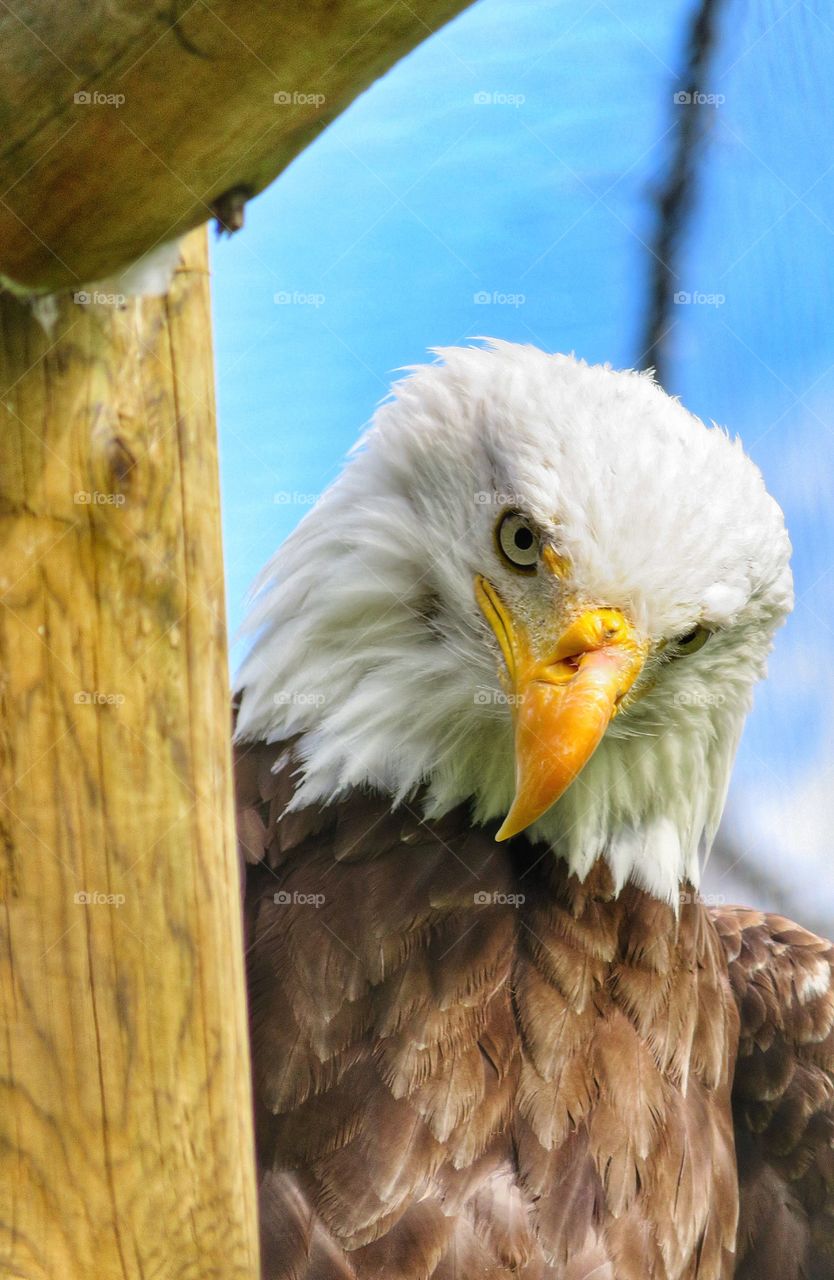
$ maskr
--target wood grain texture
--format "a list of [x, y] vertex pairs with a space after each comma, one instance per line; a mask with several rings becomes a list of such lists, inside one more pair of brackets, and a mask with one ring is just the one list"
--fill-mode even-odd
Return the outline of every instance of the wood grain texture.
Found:
[[466, 6], [466, 0], [254, 0], [198, 0], [193, 4], [172, 0], [69, 0], [58, 6], [10, 0], [0, 10], [0, 275], [39, 290], [77, 286], [104, 277], [157, 245], [207, 220], [215, 200], [236, 187], [258, 193], [356, 96], [420, 41]]
[[226, 652], [205, 230], [187, 237], [169, 298], [132, 300], [123, 307], [80, 307], [65, 299], [50, 335], [11, 297], [0, 298], [0, 652], [2, 719], [0, 807], [1, 938], [0, 1274], [34, 1280], [209, 1280], [252, 1280], [257, 1273], [251, 1129], [237, 872], [232, 833]]

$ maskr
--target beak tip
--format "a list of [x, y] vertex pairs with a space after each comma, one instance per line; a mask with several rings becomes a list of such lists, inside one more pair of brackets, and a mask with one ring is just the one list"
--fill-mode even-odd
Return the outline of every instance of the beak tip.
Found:
[[495, 835], [495, 842], [503, 842], [511, 838], [519, 833], [519, 829], [515, 825], [510, 823], [508, 815], [499, 828]]

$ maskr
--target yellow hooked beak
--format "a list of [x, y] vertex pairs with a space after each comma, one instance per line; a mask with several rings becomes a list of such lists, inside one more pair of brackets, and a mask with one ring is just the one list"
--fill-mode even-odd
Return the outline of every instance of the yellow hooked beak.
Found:
[[621, 612], [607, 607], [585, 611], [568, 625], [549, 652], [537, 656], [523, 628], [516, 623], [489, 580], [478, 575], [475, 580], [475, 596], [500, 645], [513, 695], [512, 704], [515, 733], [516, 789], [513, 803], [495, 839], [506, 840], [527, 828], [547, 811], [575, 779], [598, 746], [621, 701], [635, 681], [644, 664], [648, 647]]

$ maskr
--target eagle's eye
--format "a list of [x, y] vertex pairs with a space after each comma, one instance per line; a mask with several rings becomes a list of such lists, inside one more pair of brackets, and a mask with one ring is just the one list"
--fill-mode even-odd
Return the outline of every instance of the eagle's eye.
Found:
[[711, 634], [710, 630], [702, 625], [698, 625], [685, 634], [678, 637], [674, 640], [674, 656], [681, 656], [691, 654], [699, 650], [705, 645]]
[[534, 569], [538, 560], [540, 548], [540, 542], [538, 533], [528, 520], [517, 512], [509, 511], [502, 516], [497, 527], [496, 534], [498, 546], [503, 556], [514, 568], [526, 571], [530, 571]]

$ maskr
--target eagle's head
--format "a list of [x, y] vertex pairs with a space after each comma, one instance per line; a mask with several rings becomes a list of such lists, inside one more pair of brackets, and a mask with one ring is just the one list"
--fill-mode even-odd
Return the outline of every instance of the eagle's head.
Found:
[[240, 738], [297, 739], [299, 785], [292, 805], [326, 802], [355, 787], [380, 788], [400, 803], [419, 793], [430, 817], [468, 800], [476, 822], [503, 819], [498, 839], [524, 831], [551, 846], [580, 877], [603, 855], [618, 887], [631, 878], [659, 897], [675, 901], [681, 879], [698, 882], [699, 851], [708, 848], [718, 824], [740, 731], [775, 631], [791, 607], [790, 547], [781, 512], [738, 442], [698, 421], [644, 374], [619, 371], [496, 341], [485, 347], [443, 350], [441, 363], [418, 368], [394, 388], [341, 475], [276, 554], [261, 578], [250, 625], [256, 639], [241, 672]]

